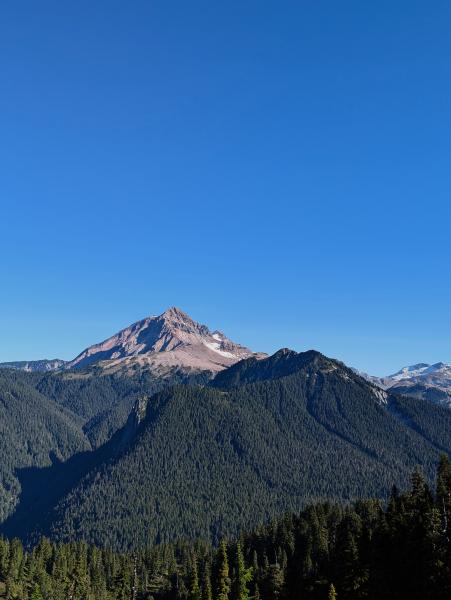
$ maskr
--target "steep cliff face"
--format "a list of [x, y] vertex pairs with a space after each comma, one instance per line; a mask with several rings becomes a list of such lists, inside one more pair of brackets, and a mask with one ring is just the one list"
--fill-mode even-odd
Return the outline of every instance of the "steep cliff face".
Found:
[[126, 423], [121, 432], [121, 435], [115, 448], [115, 454], [117, 455], [124, 451], [133, 439], [134, 439], [140, 425], [146, 415], [146, 412], [149, 399], [147, 395], [141, 395], [136, 400]]

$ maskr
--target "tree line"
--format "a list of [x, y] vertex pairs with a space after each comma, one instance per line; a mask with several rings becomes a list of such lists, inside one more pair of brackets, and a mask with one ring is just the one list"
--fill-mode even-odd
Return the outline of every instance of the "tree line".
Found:
[[409, 490], [401, 492], [394, 488], [386, 505], [378, 500], [362, 500], [348, 506], [326, 503], [310, 505], [299, 514], [288, 514], [232, 541], [223, 540], [216, 548], [202, 541], [158, 545], [135, 552], [119, 553], [78, 542], [57, 544], [44, 537], [31, 549], [26, 549], [18, 539], [0, 539], [0, 597], [10, 600], [216, 600], [396, 600], [402, 599], [443, 600], [451, 598], [451, 465], [447, 455], [442, 455], [438, 466], [435, 490], [431, 489], [418, 469], [413, 472]]

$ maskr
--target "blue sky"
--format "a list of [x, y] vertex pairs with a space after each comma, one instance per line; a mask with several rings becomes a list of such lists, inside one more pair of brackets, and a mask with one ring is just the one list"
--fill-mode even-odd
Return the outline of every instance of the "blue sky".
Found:
[[5, 0], [0, 6], [0, 249], [1, 253], [0, 360], [70, 357], [135, 320], [176, 304], [201, 321], [256, 349], [272, 351], [285, 345], [301, 351], [313, 347], [374, 374], [385, 374], [413, 361], [451, 361], [450, 193], [451, 187], [451, 6], [449, 2], [384, 1], [210, 2], [117, 1], [41, 2]]

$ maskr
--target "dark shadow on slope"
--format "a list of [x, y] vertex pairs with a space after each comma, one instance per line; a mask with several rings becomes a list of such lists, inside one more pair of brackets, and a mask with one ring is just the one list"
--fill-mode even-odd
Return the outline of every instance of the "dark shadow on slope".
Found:
[[157, 419], [159, 413], [170, 398], [172, 387], [152, 396], [153, 402], [149, 404], [149, 398], [145, 395], [138, 397], [125, 425], [113, 435], [111, 439], [96, 450], [78, 453], [63, 463], [51, 455], [52, 465], [44, 468], [35, 467], [18, 469], [15, 474], [21, 485], [21, 492], [15, 512], [0, 525], [0, 534], [10, 538], [18, 537], [28, 546], [33, 546], [42, 535], [49, 535], [51, 526], [55, 516], [54, 509], [84, 478], [117, 460], [132, 448], [139, 438], [139, 431]]
[[39, 522], [42, 534], [47, 533], [48, 517], [53, 506], [79, 482], [95, 463], [96, 452], [87, 451], [77, 454], [64, 463], [53, 458], [54, 461], [51, 466], [42, 468], [34, 467], [18, 469], [15, 474], [21, 485], [21, 492], [15, 512], [0, 525], [0, 533], [8, 537], [18, 537], [25, 543], [34, 543], [33, 539], [28, 538], [29, 532], [33, 530]]
[[135, 430], [137, 426], [132, 413], [125, 426], [113, 435], [112, 439], [96, 450], [78, 453], [62, 463], [55, 455], [50, 456], [52, 464], [45, 468], [33, 467], [18, 469], [15, 474], [21, 485], [21, 492], [17, 506], [13, 514], [0, 524], [0, 534], [10, 538], [19, 537], [25, 544], [30, 545], [36, 542], [38, 537], [49, 534], [49, 530], [52, 520], [54, 507], [90, 472], [98, 466], [116, 458], [125, 451], [134, 438], [131, 428]]

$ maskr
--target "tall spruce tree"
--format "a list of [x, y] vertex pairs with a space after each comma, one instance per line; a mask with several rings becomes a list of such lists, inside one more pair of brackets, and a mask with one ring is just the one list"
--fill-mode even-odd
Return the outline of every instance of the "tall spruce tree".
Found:
[[216, 596], [216, 600], [228, 600], [230, 591], [229, 564], [228, 559], [227, 546], [225, 541], [223, 540], [220, 544], [218, 551], [218, 564], [217, 573]]
[[204, 567], [202, 582], [202, 600], [213, 600], [211, 577], [210, 566], [206, 560]]
[[194, 552], [191, 558], [190, 578], [189, 600], [201, 600], [201, 590], [199, 582], [197, 557]]
[[253, 571], [252, 567], [246, 567], [242, 549], [241, 541], [236, 544], [236, 568], [234, 585], [233, 590], [233, 596], [234, 600], [250, 600], [249, 583], [252, 581]]
[[334, 586], [332, 582], [329, 586], [327, 600], [337, 600], [337, 594]]

